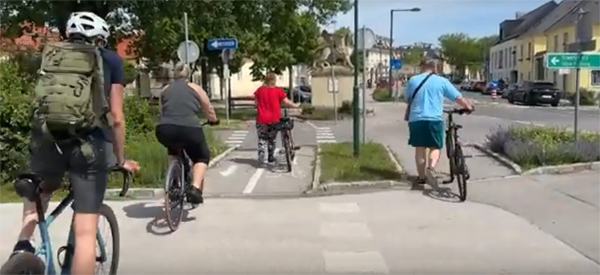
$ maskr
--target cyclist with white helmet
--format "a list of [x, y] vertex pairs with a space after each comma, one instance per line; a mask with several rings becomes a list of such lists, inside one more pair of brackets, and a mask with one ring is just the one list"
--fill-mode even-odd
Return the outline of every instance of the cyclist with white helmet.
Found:
[[[109, 34], [109, 27], [105, 20], [90, 12], [76, 12], [71, 14], [66, 26], [67, 42], [84, 44], [65, 44], [72, 48], [88, 48], [88, 54], [95, 57], [92, 62], [100, 73], [94, 74], [94, 80], [79, 86], [88, 85], [83, 95], [90, 97], [87, 93], [95, 88], [99, 90], [94, 95], [102, 94], [105, 107], [104, 115], [113, 119], [105, 119], [106, 124], [88, 124], [84, 131], [79, 128], [75, 131], [56, 130], [56, 123], [51, 125], [48, 113], [50, 108], [33, 110], [30, 149], [30, 168], [32, 172], [40, 175], [44, 180], [42, 187], [45, 212], [53, 191], [60, 187], [65, 172], [69, 172], [69, 179], [74, 197], [73, 209], [74, 233], [76, 246], [72, 266], [71, 274], [93, 274], [96, 262], [96, 234], [99, 208], [102, 204], [107, 184], [110, 160], [110, 143], [120, 166], [132, 172], [140, 170], [137, 162], [125, 159], [124, 154], [125, 130], [125, 122], [123, 110], [124, 84], [123, 61], [116, 52], [102, 48], [106, 45]], [[24, 200], [22, 227], [18, 241], [14, 248], [15, 253], [25, 251], [34, 253], [34, 249], [30, 241], [36, 226], [37, 219], [35, 203]], [[57, 86], [54, 82], [54, 89], [74, 89], [66, 94], [80, 98], [83, 88], [67, 84], [74, 79], [59, 69], [44, 71], [44, 64], [40, 70], [41, 78], [53, 74], [54, 81], [64, 85]], [[39, 130], [35, 126], [35, 118], [40, 112], [45, 117]], [[63, 60], [80, 54], [71, 55], [67, 52], [56, 62], [59, 68]], [[70, 64], [80, 64], [88, 59], [80, 59]], [[45, 105], [57, 103], [45, 101]], [[36, 87], [36, 92], [44, 93], [43, 87], [39, 92]]]

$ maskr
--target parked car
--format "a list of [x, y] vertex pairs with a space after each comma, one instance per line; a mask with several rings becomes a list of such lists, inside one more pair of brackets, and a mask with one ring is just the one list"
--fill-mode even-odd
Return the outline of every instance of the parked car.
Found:
[[552, 82], [538, 81], [526, 81], [522, 83], [524, 84], [518, 86], [513, 92], [508, 95], [508, 99], [509, 103], [513, 104], [516, 102], [520, 102], [527, 105], [548, 104], [555, 107], [559, 105], [560, 100], [563, 96], [563, 92], [558, 89]]
[[472, 91], [484, 93], [488, 85], [487, 84], [485, 81], [478, 81], [474, 83], [472, 87]]
[[460, 84], [460, 90], [466, 91], [469, 87], [471, 81], [466, 80], [464, 81]]
[[298, 86], [293, 89], [291, 94], [290, 96], [290, 91], [288, 87], [282, 87], [280, 86], [292, 100], [293, 102], [298, 103], [311, 103], [312, 99], [311, 88], [308, 86]]
[[512, 84], [510, 84], [504, 89], [502, 91], [501, 97], [507, 99], [511, 92], [512, 93], [518, 86], [518, 84], [514, 83]]

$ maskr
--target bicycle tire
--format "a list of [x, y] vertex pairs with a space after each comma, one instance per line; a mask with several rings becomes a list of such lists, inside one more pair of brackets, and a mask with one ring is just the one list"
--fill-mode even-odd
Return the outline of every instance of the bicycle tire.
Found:
[[466, 200], [467, 196], [467, 185], [466, 164], [465, 159], [462, 150], [461, 146], [457, 144], [454, 150], [455, 174], [459, 191], [459, 199], [462, 203]]
[[[178, 161], [174, 161], [168, 166], [165, 187], [165, 196], [164, 201], [165, 215], [165, 219], [170, 230], [173, 232], [177, 230], [183, 217], [183, 210], [185, 198], [185, 190], [186, 186], [183, 174], [184, 166]], [[172, 213], [173, 208], [179, 208], [179, 213]], [[174, 187], [173, 183], [178, 177], [177, 181], [179, 185], [178, 187]], [[172, 203], [176, 203], [173, 206]]]
[[292, 170], [292, 149], [290, 146], [289, 133], [287, 130], [282, 132], [282, 144], [284, 148], [285, 152], [287, 168], [287, 172], [291, 172]]
[[45, 265], [41, 258], [38, 257], [31, 253], [25, 252], [21, 252], [12, 256], [4, 263], [0, 269], [0, 274], [3, 275], [23, 274], [40, 275], [44, 275], [45, 271]]
[[445, 142], [447, 157], [449, 161], [450, 174], [454, 174], [456, 169], [455, 170], [456, 165], [454, 161], [454, 152], [453, 148], [455, 147], [453, 137], [452, 131], [447, 131], [446, 133]]
[[110, 229], [112, 236], [112, 242], [113, 250], [110, 268], [108, 273], [111, 275], [115, 275], [117, 274], [120, 258], [120, 234], [118, 222], [115, 214], [113, 210], [107, 204], [102, 204], [99, 210], [99, 216], [104, 216], [109, 223]]

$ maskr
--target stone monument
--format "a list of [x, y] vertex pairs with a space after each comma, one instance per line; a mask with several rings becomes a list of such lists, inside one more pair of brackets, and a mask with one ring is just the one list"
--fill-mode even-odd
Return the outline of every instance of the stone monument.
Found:
[[[324, 30], [319, 38], [319, 45], [316, 51], [317, 57], [312, 65], [311, 74], [312, 100], [313, 107], [327, 107], [331, 108], [335, 106], [340, 107], [343, 101], [352, 101], [353, 77], [354, 67], [351, 58], [354, 49], [353, 45], [354, 43], [350, 33], [344, 35], [333, 33], [331, 34]], [[337, 79], [338, 87], [338, 92], [334, 95], [328, 91], [328, 83], [332, 78]]]

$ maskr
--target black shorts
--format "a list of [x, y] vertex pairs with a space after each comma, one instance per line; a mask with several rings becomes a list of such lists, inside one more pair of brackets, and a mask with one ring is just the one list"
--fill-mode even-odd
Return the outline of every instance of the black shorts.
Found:
[[167, 148], [169, 155], [173, 156], [178, 155], [179, 150], [183, 149], [193, 163], [203, 163], [208, 164], [210, 159], [210, 152], [202, 127], [190, 127], [168, 124], [157, 125], [155, 133], [158, 140], [161, 144]]

